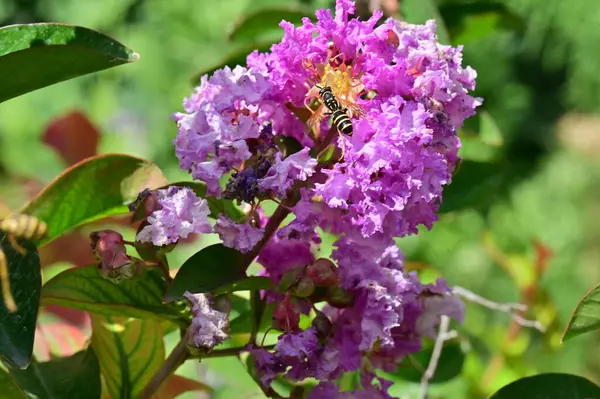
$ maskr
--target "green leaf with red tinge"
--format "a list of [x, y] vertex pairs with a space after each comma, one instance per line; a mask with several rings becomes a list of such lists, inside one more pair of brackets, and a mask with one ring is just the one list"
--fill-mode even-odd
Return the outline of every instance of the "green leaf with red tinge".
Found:
[[163, 304], [162, 299], [166, 291], [167, 285], [160, 270], [152, 269], [140, 276], [130, 280], [126, 280], [117, 284], [102, 277], [96, 265], [87, 267], [73, 268], [59, 274], [44, 285], [42, 292], [42, 305], [55, 304], [87, 311], [98, 314], [125, 316], [141, 318], [163, 318], [176, 321], [181, 317], [177, 307], [173, 304]]
[[177, 397], [182, 393], [194, 391], [202, 391], [213, 392], [212, 388], [198, 381], [194, 380], [178, 375], [171, 375], [167, 381], [163, 384], [159, 390], [153, 397], [153, 399], [172, 399]]
[[24, 371], [9, 367], [9, 371], [24, 391], [39, 398], [73, 398], [100, 399], [101, 395], [100, 369], [95, 351], [88, 347], [86, 350], [79, 352], [72, 356], [57, 359], [47, 362], [39, 363], [35, 361]]
[[22, 213], [30, 214], [47, 223], [48, 227], [48, 235], [38, 244], [44, 244], [82, 224], [109, 216], [128, 213], [126, 204], [136, 198], [138, 193], [146, 188], [156, 188], [164, 185], [166, 181], [159, 168], [149, 161], [123, 154], [106, 154], [84, 160], [68, 169], [52, 182], [24, 207]]
[[599, 284], [588, 291], [585, 296], [581, 299], [568, 322], [562, 337], [561, 341], [565, 341], [584, 333], [595, 330], [600, 329], [600, 284]]
[[84, 346], [88, 338], [81, 329], [66, 322], [56, 322], [42, 323], [37, 324], [34, 347], [34, 356], [39, 361], [48, 361], [55, 357], [59, 357], [70, 356], [74, 354]]
[[491, 396], [490, 399], [506, 399], [525, 398], [548, 399], [596, 399], [600, 398], [600, 388], [587, 379], [575, 375], [559, 373], [546, 373], [528, 377], [522, 378], [505, 386]]
[[21, 25], [12, 25], [0, 28], [0, 76], [6, 77], [0, 87], [0, 102], [63, 81], [138, 60], [139, 55], [115, 40], [101, 33], [84, 27], [55, 23], [36, 23]]
[[243, 263], [244, 259], [242, 254], [234, 249], [227, 247], [222, 244], [216, 244], [207, 247], [201, 250], [188, 259], [182, 266], [175, 277], [165, 298], [167, 301], [171, 301], [183, 298], [184, 292], [201, 293], [210, 292], [224, 287], [235, 282], [246, 279], [245, 267]]
[[165, 351], [163, 339], [163, 329], [161, 323], [156, 320], [146, 320], [118, 317], [108, 317], [97, 315], [92, 315], [92, 346], [97, 352], [101, 371], [111, 398], [134, 398], [138, 395], [162, 365], [165, 359]]
[[24, 368], [29, 364], [33, 351], [36, 321], [40, 301], [41, 279], [40, 262], [38, 252], [31, 242], [24, 240], [19, 240], [19, 244], [27, 250], [24, 256], [14, 249], [4, 233], [0, 232], [0, 247], [6, 256], [8, 265], [8, 271], [12, 294], [18, 309], [15, 313], [9, 313], [2, 299], [0, 299], [0, 356], [15, 367]]

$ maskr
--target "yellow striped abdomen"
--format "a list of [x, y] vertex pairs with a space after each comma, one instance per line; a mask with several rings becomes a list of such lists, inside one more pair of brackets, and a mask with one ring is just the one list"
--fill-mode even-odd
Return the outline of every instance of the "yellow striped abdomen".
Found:
[[47, 232], [47, 227], [46, 223], [32, 216], [24, 214], [16, 214], [4, 219], [0, 219], [0, 230], [14, 235], [14, 236], [31, 240], [38, 240], [44, 238]]

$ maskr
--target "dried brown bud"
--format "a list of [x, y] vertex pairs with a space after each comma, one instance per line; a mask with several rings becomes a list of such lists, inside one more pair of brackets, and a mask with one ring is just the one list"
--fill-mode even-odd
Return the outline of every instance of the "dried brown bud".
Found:
[[306, 275], [318, 286], [332, 286], [337, 284], [338, 280], [337, 272], [337, 268], [335, 264], [330, 260], [325, 258], [318, 258], [313, 264], [306, 267]]

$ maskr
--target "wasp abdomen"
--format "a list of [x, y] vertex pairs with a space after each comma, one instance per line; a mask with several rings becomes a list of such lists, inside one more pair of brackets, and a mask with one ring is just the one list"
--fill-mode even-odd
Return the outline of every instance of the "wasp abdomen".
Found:
[[23, 214], [17, 214], [4, 219], [0, 219], [0, 230], [14, 235], [18, 237], [33, 240], [38, 240], [43, 238], [47, 232], [47, 225], [43, 222], [32, 216]]
[[338, 129], [338, 130], [347, 135], [351, 136], [353, 132], [353, 128], [352, 123], [350, 119], [347, 114], [346, 110], [338, 109], [333, 112], [331, 116], [333, 123]]

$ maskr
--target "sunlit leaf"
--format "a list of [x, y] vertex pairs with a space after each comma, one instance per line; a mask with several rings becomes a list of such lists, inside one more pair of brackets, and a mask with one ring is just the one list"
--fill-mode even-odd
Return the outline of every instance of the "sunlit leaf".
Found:
[[162, 300], [167, 287], [167, 283], [158, 269], [153, 269], [136, 278], [115, 283], [110, 280], [103, 278], [96, 266], [88, 266], [70, 269], [59, 274], [44, 285], [42, 292], [42, 304], [56, 304], [104, 315], [114, 315], [144, 318], [160, 317], [174, 320], [179, 318], [179, 313], [174, 304], [163, 304]]
[[19, 244], [27, 250], [24, 256], [12, 246], [4, 233], [0, 232], [0, 248], [4, 251], [8, 264], [8, 271], [11, 288], [11, 292], [17, 306], [17, 312], [9, 313], [2, 299], [0, 299], [0, 356], [14, 366], [20, 368], [24, 368], [29, 364], [33, 351], [35, 328], [40, 300], [41, 284], [41, 276], [39, 255], [35, 247], [31, 242], [24, 240], [18, 240]]
[[96, 355], [92, 347], [68, 357], [58, 358], [48, 362], [39, 363], [34, 360], [26, 370], [20, 370], [9, 367], [10, 374], [14, 377], [24, 391], [39, 398], [87, 398], [92, 399], [101, 397], [100, 369]]
[[0, 76], [6, 77], [0, 87], [0, 102], [63, 81], [138, 60], [139, 55], [108, 36], [87, 28], [57, 23], [36, 23], [23, 25], [12, 25], [0, 29]]
[[240, 280], [246, 279], [246, 275], [243, 263], [243, 257], [240, 252], [220, 244], [216, 244], [207, 247], [201, 250], [188, 259], [179, 270], [165, 298], [168, 301], [170, 301], [183, 298], [183, 294], [187, 291], [194, 293], [203, 293], [216, 290]]
[[140, 393], [153, 376], [160, 368], [165, 358], [165, 351], [163, 339], [163, 329], [160, 322], [156, 320], [129, 319], [118, 317], [92, 315], [92, 347], [96, 349], [101, 370], [106, 382], [107, 388], [112, 398], [134, 398]]
[[129, 213], [126, 204], [136, 198], [138, 193], [146, 188], [154, 188], [164, 185], [166, 182], [159, 168], [149, 161], [123, 154], [106, 154], [84, 160], [68, 169], [53, 181], [28, 204], [24, 208], [22, 212], [32, 215], [45, 222], [48, 226], [48, 236], [39, 243], [44, 244], [82, 224], [108, 216]]
[[404, 0], [402, 2], [401, 11], [406, 21], [413, 24], [422, 24], [431, 19], [435, 19], [437, 28], [436, 32], [439, 42], [443, 44], [450, 44], [451, 42], [447, 29], [434, 0]]
[[255, 50], [262, 52], [270, 51], [271, 46], [276, 40], [265, 40], [267, 41], [256, 42], [241, 46], [238, 48], [224, 55], [221, 59], [216, 61], [212, 65], [205, 68], [197, 73], [192, 77], [191, 82], [194, 86], [198, 85], [202, 76], [207, 75], [212, 75], [217, 70], [227, 66], [234, 69], [238, 65], [246, 65], [246, 59], [248, 55]]
[[299, 7], [292, 5], [283, 5], [278, 7], [261, 8], [252, 13], [244, 13], [236, 22], [230, 32], [229, 36], [229, 40], [235, 41], [246, 40], [253, 40], [267, 33], [278, 32], [280, 37], [284, 30], [278, 26], [283, 19], [297, 25], [301, 23], [303, 17], [309, 17], [313, 13], [308, 9]]
[[212, 292], [216, 295], [234, 292], [238, 291], [259, 290], [271, 289], [275, 287], [272, 280], [266, 277], [258, 276], [251, 276], [234, 282], [221, 287]]
[[582, 377], [574, 375], [558, 373], [546, 373], [529, 377], [525, 377], [505, 386], [491, 396], [490, 399], [506, 399], [525, 398], [548, 399], [591, 399], [600, 398], [600, 388], [588, 380]]
[[566, 326], [565, 330], [563, 334], [562, 341], [565, 341], [583, 333], [599, 329], [600, 327], [600, 284], [589, 290], [586, 294], [579, 302]]

